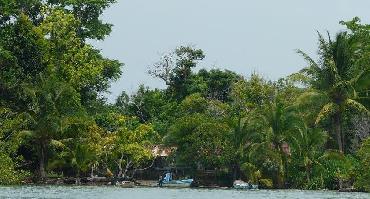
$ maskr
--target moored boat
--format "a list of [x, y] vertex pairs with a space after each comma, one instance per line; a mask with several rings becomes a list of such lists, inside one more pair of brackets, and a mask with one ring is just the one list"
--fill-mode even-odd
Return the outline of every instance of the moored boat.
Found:
[[162, 187], [180, 187], [178, 188], [185, 187], [183, 188], [187, 187], [190, 187], [193, 181], [193, 179], [185, 179], [181, 180], [172, 180], [167, 182], [163, 182], [162, 185]]
[[256, 190], [258, 189], [258, 185], [253, 184], [245, 182], [241, 180], [236, 180], [235, 182], [234, 180], [233, 187], [234, 189], [247, 190]]
[[172, 179], [172, 173], [168, 172], [168, 174], [167, 172], [163, 178], [160, 178], [158, 186], [159, 185], [161, 187], [176, 187], [181, 188], [190, 187], [193, 182], [193, 179], [189, 179], [175, 180]]

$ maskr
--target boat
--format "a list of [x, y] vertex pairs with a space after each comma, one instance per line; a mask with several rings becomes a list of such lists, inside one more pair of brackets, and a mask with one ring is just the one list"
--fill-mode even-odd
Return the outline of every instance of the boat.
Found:
[[233, 187], [234, 189], [245, 190], [256, 190], [258, 189], [258, 185], [253, 184], [245, 182], [241, 180], [236, 180], [235, 182], [234, 180]]
[[162, 185], [162, 187], [180, 187], [178, 188], [184, 187], [182, 188], [190, 187], [193, 182], [193, 179], [184, 179], [182, 180], [172, 180], [167, 182], [163, 182]]
[[192, 184], [194, 180], [189, 178], [190, 179], [174, 180], [172, 178], [172, 173], [166, 173], [162, 181], [159, 182], [159, 186], [162, 187], [174, 187], [183, 188], [190, 187]]

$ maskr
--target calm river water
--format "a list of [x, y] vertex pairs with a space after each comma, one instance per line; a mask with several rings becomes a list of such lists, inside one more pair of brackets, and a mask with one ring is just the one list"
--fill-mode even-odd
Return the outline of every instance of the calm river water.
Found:
[[105, 198], [120, 199], [177, 199], [231, 199], [235, 198], [248, 199], [268, 199], [272, 198], [297, 199], [315, 198], [326, 199], [347, 199], [370, 199], [370, 193], [342, 193], [330, 191], [311, 191], [289, 190], [269, 190], [247, 191], [239, 191], [230, 189], [226, 190], [212, 189], [177, 189], [155, 188], [131, 188], [109, 187], [98, 187], [88, 186], [84, 187], [72, 186], [17, 186], [15, 187], [0, 187], [0, 199], [5, 198], [44, 199], [48, 198], [73, 199], [101, 199]]

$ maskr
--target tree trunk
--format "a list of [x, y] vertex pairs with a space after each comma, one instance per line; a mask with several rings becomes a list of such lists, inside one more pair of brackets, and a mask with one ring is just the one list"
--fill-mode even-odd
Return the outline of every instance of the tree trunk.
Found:
[[46, 150], [47, 152], [46, 147], [47, 147], [45, 142], [43, 141], [40, 142], [40, 146], [39, 163], [39, 172], [40, 178], [43, 182], [46, 178], [45, 164], [46, 162]]
[[310, 183], [310, 177], [311, 169], [310, 165], [306, 165], [306, 175], [307, 183]]
[[241, 176], [240, 175], [241, 171], [240, 173], [240, 168], [239, 164], [235, 162], [232, 166], [232, 171], [233, 183], [235, 180], [239, 180]]
[[77, 169], [76, 177], [75, 184], [77, 185], [81, 185], [80, 172], [78, 168]]
[[284, 185], [283, 183], [284, 188], [288, 188], [289, 182], [287, 182], [288, 176], [288, 162], [287, 158], [288, 158], [286, 154], [284, 152], [283, 154], [283, 164], [284, 168], [283, 181]]
[[125, 170], [126, 171], [124, 171], [122, 176], [124, 180], [126, 178], [128, 170], [131, 166], [131, 162], [129, 159], [126, 165]]
[[344, 152], [343, 145], [343, 138], [341, 130], [341, 115], [339, 112], [334, 115], [334, 129], [337, 141], [339, 151], [342, 153]]
[[282, 147], [282, 143], [276, 143], [277, 147], [281, 157], [281, 166], [280, 164], [278, 170], [277, 174], [278, 188], [284, 188], [285, 186], [285, 179], [286, 167], [285, 169], [286, 164], [285, 153], [283, 151]]
[[117, 177], [120, 178], [121, 178], [123, 174], [122, 163], [123, 159], [123, 155], [122, 153], [120, 159], [116, 162], [118, 167], [118, 172]]
[[94, 177], [94, 173], [95, 165], [94, 163], [91, 167], [90, 177], [93, 178]]
[[117, 175], [118, 178], [121, 178], [123, 175], [123, 171], [121, 163], [118, 164], [118, 169], [119, 171]]
[[277, 173], [277, 187], [280, 189], [284, 187], [284, 180], [283, 178], [284, 174], [282, 170], [284, 170], [279, 166]]

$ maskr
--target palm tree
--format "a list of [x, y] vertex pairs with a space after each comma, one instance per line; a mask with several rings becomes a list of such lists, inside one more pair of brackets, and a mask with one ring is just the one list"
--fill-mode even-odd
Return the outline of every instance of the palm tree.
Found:
[[80, 111], [80, 104], [77, 92], [72, 87], [65, 83], [60, 81], [55, 77], [51, 76], [47, 77], [40, 76], [39, 82], [35, 85], [24, 85], [25, 96], [29, 97], [29, 103], [28, 110], [25, 111], [29, 117], [30, 125], [28, 130], [23, 132], [29, 136], [34, 143], [38, 152], [39, 176], [42, 180], [46, 178], [46, 166], [48, 158], [47, 154], [48, 152], [48, 148], [52, 141], [60, 136], [63, 128], [66, 128], [68, 119], [72, 115]]
[[[269, 161], [273, 161], [277, 168], [276, 175], [278, 187], [283, 187], [287, 174], [287, 163], [289, 155], [283, 146], [288, 144], [288, 138], [293, 131], [298, 128], [302, 123], [299, 117], [295, 113], [294, 108], [290, 106], [286, 106], [280, 99], [275, 99], [274, 101], [267, 104], [259, 114], [254, 113], [253, 119], [242, 120], [249, 123], [244, 124], [244, 126], [254, 126], [260, 131], [259, 135], [253, 134], [245, 134], [250, 136], [251, 142], [247, 148], [249, 158], [246, 158], [253, 162], [252, 158], [263, 159], [262, 155]], [[249, 124], [251, 120], [255, 124]]]
[[323, 130], [316, 128], [310, 128], [305, 125], [301, 126], [303, 127], [297, 129], [297, 130], [290, 138], [292, 141], [292, 146], [294, 149], [294, 154], [299, 158], [301, 162], [301, 166], [304, 167], [306, 174], [306, 180], [309, 185], [311, 180], [312, 169], [315, 164], [320, 164], [318, 160], [322, 153], [322, 150], [327, 138], [327, 134]]
[[327, 41], [319, 32], [319, 61], [315, 62], [312, 58], [302, 51], [298, 49], [298, 53], [302, 55], [309, 65], [300, 72], [308, 77], [308, 84], [315, 88], [316, 94], [320, 94], [324, 98], [328, 99], [327, 103], [322, 108], [316, 119], [316, 125], [324, 118], [330, 118], [333, 132], [335, 135], [339, 151], [343, 153], [345, 150], [345, 135], [342, 130], [343, 115], [346, 108], [350, 107], [360, 111], [368, 111], [362, 104], [357, 101], [358, 97], [355, 86], [364, 74], [364, 73], [368, 73], [369, 66], [361, 66], [361, 61], [362, 51], [358, 51], [358, 43], [356, 39], [345, 32], [341, 32], [336, 35], [334, 42], [331, 40], [330, 35]]
[[267, 135], [267, 140], [269, 140], [273, 146], [281, 156], [281, 172], [280, 170], [282, 176], [277, 176], [283, 178], [279, 180], [282, 186], [287, 176], [287, 164], [288, 156], [287, 151], [282, 147], [288, 143], [288, 138], [292, 131], [298, 128], [302, 124], [300, 118], [298, 118], [294, 111], [293, 107], [287, 106], [282, 103], [279, 99], [277, 99], [270, 104], [264, 112], [263, 115], [265, 119], [266, 123], [266, 127], [268, 127]]

